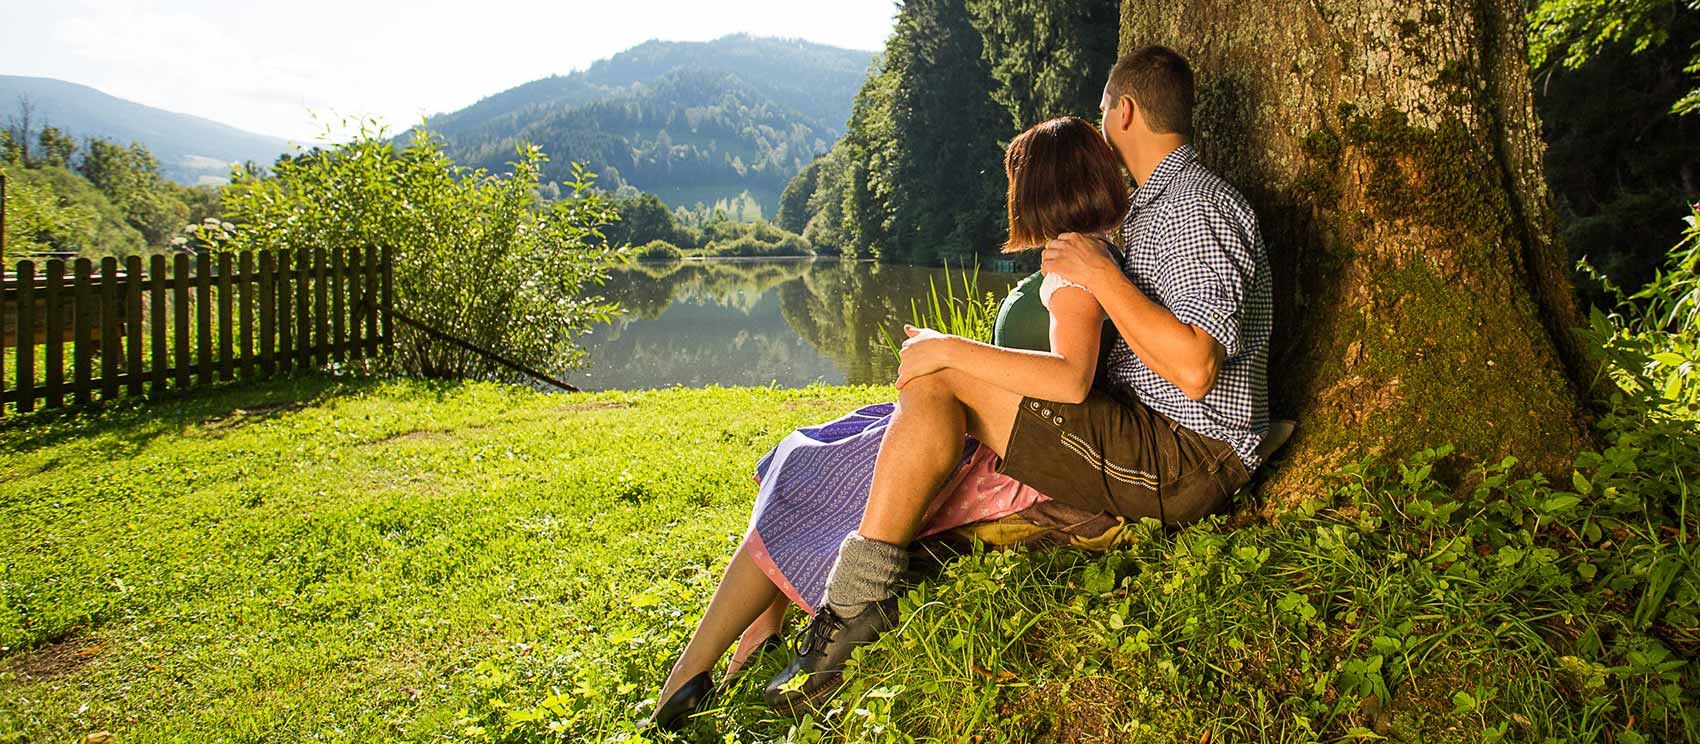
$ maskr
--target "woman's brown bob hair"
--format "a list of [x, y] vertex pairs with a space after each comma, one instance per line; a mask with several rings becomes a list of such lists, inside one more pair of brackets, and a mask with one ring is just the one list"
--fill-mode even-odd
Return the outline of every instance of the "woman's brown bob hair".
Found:
[[1012, 252], [1036, 248], [1064, 232], [1100, 233], [1119, 224], [1128, 206], [1128, 189], [1113, 153], [1095, 126], [1080, 117], [1066, 116], [1041, 122], [1017, 136], [1008, 146], [1005, 163], [1009, 183], [1007, 202], [1009, 237], [1002, 250]]

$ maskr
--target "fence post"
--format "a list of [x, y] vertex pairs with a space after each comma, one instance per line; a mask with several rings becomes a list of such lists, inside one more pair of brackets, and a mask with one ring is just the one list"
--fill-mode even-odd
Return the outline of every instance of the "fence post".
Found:
[[380, 282], [378, 265], [381, 255], [377, 247], [367, 247], [368, 263], [366, 272], [367, 316], [368, 345], [372, 356], [376, 356], [381, 342], [379, 323]]
[[150, 256], [148, 273], [150, 302], [149, 313], [149, 323], [151, 354], [151, 381], [150, 394], [157, 397], [164, 393], [167, 385], [167, 370], [169, 366], [167, 323], [166, 319], [167, 303], [165, 291], [166, 287], [166, 257], [160, 253]]
[[393, 323], [391, 315], [393, 311], [393, 270], [392, 251], [389, 245], [385, 245], [382, 250], [381, 325], [381, 335], [384, 349], [387, 354], [393, 353]]
[[364, 344], [362, 340], [361, 320], [364, 314], [362, 283], [361, 278], [364, 274], [362, 261], [363, 252], [360, 246], [353, 246], [349, 248], [351, 260], [349, 266], [349, 302], [350, 358], [364, 358]]
[[[23, 268], [21, 263], [15, 275], [18, 283], [18, 301], [19, 311], [17, 318], [16, 346], [21, 357], [23, 346], [30, 346], [33, 350], [33, 338], [29, 339], [29, 343], [25, 343], [25, 327], [22, 322], [25, 317], [22, 312], [24, 294], [23, 283]], [[6, 367], [7, 348], [4, 336], [4, 328], [0, 326], [0, 417], [4, 416], [6, 412], [7, 392], [5, 371]], [[0, 254], [0, 325], [3, 326], [5, 311], [4, 279], [5, 267], [2, 254]], [[0, 211], [3, 211], [4, 188], [0, 185]], [[3, 236], [3, 219], [0, 219], [0, 236]], [[20, 397], [17, 410], [24, 412]], [[21, 393], [22, 387], [20, 383], [19, 388]]]
[[253, 341], [253, 310], [255, 298], [253, 251], [244, 251], [240, 254], [239, 263], [238, 291], [240, 310], [240, 335], [241, 367], [243, 379], [252, 379], [256, 372]]
[[296, 367], [302, 369], [312, 369], [311, 347], [312, 333], [310, 272], [309, 271], [310, 250], [304, 248], [296, 251], [294, 266], [296, 277], [296, 299], [295, 303], [296, 323]]
[[176, 373], [176, 385], [179, 392], [188, 388], [191, 383], [191, 345], [193, 340], [189, 318], [189, 288], [191, 277], [189, 260], [186, 254], [178, 253], [173, 256], [173, 312], [174, 322]]
[[315, 246], [312, 251], [312, 261], [314, 281], [313, 306], [313, 360], [315, 365], [321, 369], [329, 365], [328, 346], [326, 268], [323, 246]]
[[218, 297], [218, 317], [219, 379], [227, 382], [234, 379], [233, 316], [234, 299], [232, 295], [232, 255], [227, 252], [220, 252], [217, 261], [216, 289]]
[[127, 393], [137, 397], [143, 393], [144, 367], [142, 363], [142, 286], [143, 276], [141, 256], [132, 255], [125, 259], [126, 277], [124, 294], [127, 343], [126, 347]]
[[[17, 345], [16, 384], [17, 396], [14, 400], [18, 413], [27, 413], [33, 410], [34, 394], [34, 291], [35, 275], [33, 261], [24, 260], [17, 265], [18, 304], [16, 341]], [[0, 399], [0, 409], [5, 406]]]
[[196, 313], [196, 368], [199, 385], [207, 385], [213, 381], [211, 312], [212, 306], [210, 289], [211, 257], [209, 253], [201, 252], [195, 256], [195, 297], [194, 302]]
[[74, 265], [75, 284], [73, 289], [74, 337], [73, 355], [74, 363], [73, 389], [75, 402], [79, 404], [88, 403], [91, 399], [92, 363], [92, 343], [93, 305], [90, 259], [78, 258]]
[[62, 295], [65, 267], [63, 259], [54, 258], [47, 261], [47, 282], [44, 293], [44, 307], [46, 314], [46, 345], [45, 349], [46, 397], [45, 406], [50, 407], [63, 407], [63, 390], [64, 366], [63, 352], [64, 324], [64, 305]]
[[292, 302], [291, 263], [291, 252], [287, 249], [280, 249], [276, 251], [274, 268], [277, 273], [275, 284], [276, 300], [274, 307], [277, 317], [276, 327], [277, 335], [276, 353], [278, 369], [286, 374], [291, 369], [293, 344]]
[[336, 364], [341, 365], [345, 360], [346, 329], [345, 324], [346, 310], [345, 289], [346, 259], [346, 249], [340, 246], [332, 248], [331, 286], [332, 314], [332, 358]]
[[260, 278], [259, 293], [260, 322], [259, 359], [262, 371], [269, 376], [275, 369], [273, 356], [274, 342], [274, 315], [275, 293], [274, 257], [272, 251], [262, 249], [259, 253]]
[[116, 276], [118, 263], [115, 257], [108, 256], [101, 259], [99, 306], [100, 317], [101, 389], [101, 399], [105, 401], [114, 399], [119, 395], [118, 372], [123, 352], [122, 337], [118, 328], [118, 310], [120, 301]]

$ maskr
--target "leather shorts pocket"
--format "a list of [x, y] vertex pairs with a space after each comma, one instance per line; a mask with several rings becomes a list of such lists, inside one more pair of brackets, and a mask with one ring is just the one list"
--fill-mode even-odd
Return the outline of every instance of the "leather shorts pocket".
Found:
[[1220, 476], [1220, 468], [1200, 464], [1170, 484], [1161, 495], [1163, 519], [1167, 524], [1177, 526], [1186, 525], [1222, 510], [1227, 504], [1232, 494]]

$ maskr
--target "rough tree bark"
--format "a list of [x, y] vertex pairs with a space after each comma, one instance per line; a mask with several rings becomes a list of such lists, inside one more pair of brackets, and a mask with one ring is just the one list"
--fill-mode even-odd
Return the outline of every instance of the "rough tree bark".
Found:
[[1170, 45], [1192, 61], [1199, 86], [1196, 143], [1206, 163], [1239, 187], [1256, 207], [1275, 272], [1277, 320], [1269, 371], [1274, 412], [1298, 418], [1298, 431], [1265, 482], [1265, 492], [1285, 501], [1312, 494], [1324, 474], [1366, 454], [1401, 456], [1428, 446], [1452, 443], [1464, 462], [1515, 455], [1525, 464], [1557, 476], [1589, 435], [1579, 400], [1587, 363], [1570, 329], [1582, 323], [1561, 246], [1557, 243], [1541, 161], [1544, 149], [1532, 103], [1520, 4], [1515, 0], [1312, 0], [1298, 4], [1268, 0], [1122, 0], [1120, 50], [1151, 43]]

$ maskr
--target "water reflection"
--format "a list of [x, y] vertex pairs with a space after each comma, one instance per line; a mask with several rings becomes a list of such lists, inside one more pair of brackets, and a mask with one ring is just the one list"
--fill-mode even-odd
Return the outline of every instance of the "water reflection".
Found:
[[[600, 293], [620, 302], [626, 313], [607, 326], [599, 326], [579, 340], [588, 353], [588, 367], [573, 371], [566, 379], [588, 390], [718, 385], [769, 385], [799, 387], [815, 382], [838, 384], [889, 383], [895, 376], [896, 362], [885, 343], [881, 328], [897, 338], [910, 314], [910, 300], [925, 298], [931, 279], [943, 286], [944, 270], [829, 260], [714, 260], [639, 264], [614, 271]], [[981, 271], [980, 288], [1001, 297], [1021, 275]]]

